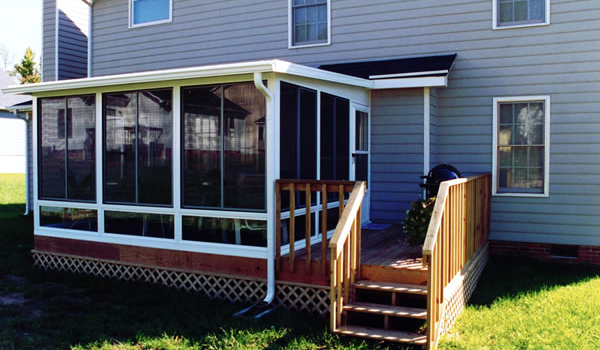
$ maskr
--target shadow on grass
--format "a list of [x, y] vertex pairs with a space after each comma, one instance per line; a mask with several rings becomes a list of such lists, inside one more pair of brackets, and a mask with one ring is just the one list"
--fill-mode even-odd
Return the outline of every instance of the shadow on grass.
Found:
[[600, 276], [600, 267], [581, 265], [559, 262], [551, 262], [525, 258], [493, 256], [484, 271], [470, 302], [470, 305], [489, 306], [496, 300], [516, 297], [554, 288], [579, 283]]
[[[0, 349], [215, 349], [331, 349], [404, 349], [399, 346], [336, 336], [328, 332], [328, 318], [280, 309], [260, 320], [239, 319], [231, 316], [245, 305], [207, 299], [198, 295], [146, 284], [105, 279], [84, 275], [48, 272], [32, 268], [31, 251], [33, 247], [32, 217], [22, 217], [24, 205], [0, 205]], [[3, 305], [1, 298], [19, 301], [12, 305]]]

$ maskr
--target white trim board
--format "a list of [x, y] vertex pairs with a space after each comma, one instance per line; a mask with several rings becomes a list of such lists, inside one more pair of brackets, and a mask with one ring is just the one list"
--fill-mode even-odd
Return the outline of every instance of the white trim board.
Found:
[[[551, 101], [551, 97], [547, 95], [539, 96], [523, 96], [499, 97], [493, 99], [493, 125], [492, 162], [492, 196], [517, 197], [549, 197], [550, 167], [550, 151]], [[498, 193], [498, 156], [497, 152], [498, 144], [498, 120], [499, 116], [498, 109], [500, 103], [523, 102], [536, 102], [544, 102], [544, 180], [544, 186], [543, 193], [522, 193], [518, 192], [504, 193]]]
[[154, 21], [137, 24], [133, 24], [133, 13], [134, 15], [133, 7], [133, 3], [138, 0], [129, 0], [128, 9], [128, 27], [129, 29], [149, 26], [167, 23], [171, 23], [173, 19], [173, 0], [169, 0], [169, 15], [168, 19]]
[[294, 22], [293, 19], [293, 12], [292, 8], [293, 0], [288, 0], [288, 49], [297, 49], [315, 47], [323, 46], [327, 46], [331, 45], [331, 7], [331, 0], [327, 0], [327, 40], [324, 42], [308, 42], [304, 44], [294, 44], [293, 39], [294, 28], [293, 27]]

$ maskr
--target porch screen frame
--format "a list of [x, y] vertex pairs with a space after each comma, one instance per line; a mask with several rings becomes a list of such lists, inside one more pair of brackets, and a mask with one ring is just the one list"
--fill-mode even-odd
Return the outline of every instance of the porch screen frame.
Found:
[[[261, 212], [253, 212], [234, 210], [188, 209], [181, 207], [181, 133], [181, 121], [181, 86], [189, 86], [253, 82], [253, 75], [247, 75], [213, 77], [148, 83], [124, 86], [80, 89], [66, 92], [53, 92], [33, 94], [33, 134], [38, 135], [38, 99], [48, 97], [63, 97], [75, 95], [95, 95], [96, 111], [96, 130], [101, 130], [101, 135], [96, 136], [96, 203], [86, 203], [69, 201], [47, 200], [40, 198], [38, 181], [39, 177], [39, 170], [36, 163], [33, 170], [33, 187], [34, 235], [77, 240], [171, 250], [252, 258], [266, 259], [271, 238], [274, 234], [275, 207], [274, 198], [274, 188], [277, 153], [269, 148], [266, 153], [266, 166], [265, 177], [268, 185], [265, 190], [266, 202], [266, 210]], [[154, 89], [172, 89], [173, 104], [172, 109], [173, 144], [172, 159], [172, 207], [104, 203], [103, 144], [104, 133], [103, 108], [103, 94], [125, 91], [153, 90]], [[263, 221], [267, 227], [267, 243], [263, 246], [256, 246], [190, 241], [182, 241], [182, 216]], [[104, 226], [105, 211], [119, 211], [123, 212], [171, 215], [174, 217], [174, 239], [135, 236], [107, 233]], [[83, 231], [52, 227], [44, 227], [40, 225], [40, 206], [63, 208], [84, 209], [97, 211], [97, 231]], [[272, 145], [280, 143], [275, 128], [279, 128], [274, 106], [278, 104], [278, 92], [276, 88], [274, 73], [264, 73], [263, 78], [275, 98], [266, 101], [266, 118], [267, 124], [265, 132], [266, 143]], [[33, 139], [33, 160], [38, 162], [38, 137]]]
[[[317, 119], [316, 123], [317, 151], [316, 162], [317, 174], [316, 178], [320, 180], [321, 170], [321, 97], [323, 93], [348, 100], [349, 106], [349, 131], [348, 140], [349, 144], [348, 151], [348, 173], [351, 181], [355, 180], [355, 175], [353, 171], [352, 154], [354, 147], [353, 145], [355, 137], [353, 124], [355, 120], [353, 113], [355, 106], [360, 110], [366, 110], [370, 112], [370, 92], [363, 89], [341, 86], [337, 84], [322, 82], [317, 83], [312, 79], [288, 76], [284, 76], [277, 80], [278, 87], [283, 83], [295, 85], [305, 89], [314, 90], [317, 95]], [[320, 227], [320, 215], [316, 214], [322, 211], [321, 194], [316, 192], [316, 205], [311, 205], [311, 214], [315, 215], [315, 227]], [[311, 232], [311, 244], [315, 244], [322, 241], [321, 229], [318, 229]], [[294, 247], [296, 251], [305, 248], [305, 239], [296, 240]], [[339, 201], [328, 200], [327, 210], [334, 209], [339, 207]], [[289, 254], [289, 243], [281, 245], [281, 254]], [[305, 208], [298, 208], [294, 211], [296, 217], [305, 215]], [[290, 218], [290, 211], [282, 211], [281, 217], [282, 221]], [[279, 164], [276, 170], [277, 178], [281, 179]], [[327, 239], [331, 238], [334, 229], [328, 231]], [[277, 163], [281, 155], [276, 154]], [[279, 125], [275, 131], [279, 134]], [[278, 154], [281, 147], [276, 147]], [[280, 105], [277, 105], [278, 113], [280, 110]], [[278, 141], [277, 145], [281, 145]]]

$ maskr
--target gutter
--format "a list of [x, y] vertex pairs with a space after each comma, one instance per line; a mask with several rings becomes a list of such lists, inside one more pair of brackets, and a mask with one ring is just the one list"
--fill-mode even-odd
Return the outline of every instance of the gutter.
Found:
[[[273, 234], [267, 236], [267, 285], [268, 287], [266, 296], [262, 303], [268, 305], [273, 302], [276, 290], [275, 278], [276, 280], [275, 269], [275, 238]], [[266, 100], [268, 106], [273, 107], [274, 100], [273, 95], [264, 84], [262, 74], [261, 72], [254, 72], [254, 83], [257, 89], [262, 93]], [[267, 120], [269, 115], [273, 116], [275, 113], [267, 113]], [[267, 184], [268, 186], [272, 186], [272, 184]], [[259, 318], [261, 315], [257, 315]]]
[[25, 122], [25, 142], [26, 140], [25, 147], [25, 176], [26, 198], [26, 204], [24, 216], [28, 216], [30, 212], [29, 189], [30, 176], [29, 169], [29, 117], [26, 115], [20, 115], [16, 109], [13, 112], [15, 117]]

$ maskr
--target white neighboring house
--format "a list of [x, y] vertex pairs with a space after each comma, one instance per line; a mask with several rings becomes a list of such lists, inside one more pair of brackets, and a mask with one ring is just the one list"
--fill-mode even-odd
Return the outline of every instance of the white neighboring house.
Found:
[[[26, 96], [10, 95], [5, 95], [0, 90], [0, 173], [26, 173], [26, 146], [27, 142], [26, 131], [26, 124], [22, 121], [31, 114], [31, 98]], [[18, 82], [6, 72], [0, 71], [0, 88], [17, 84]]]

